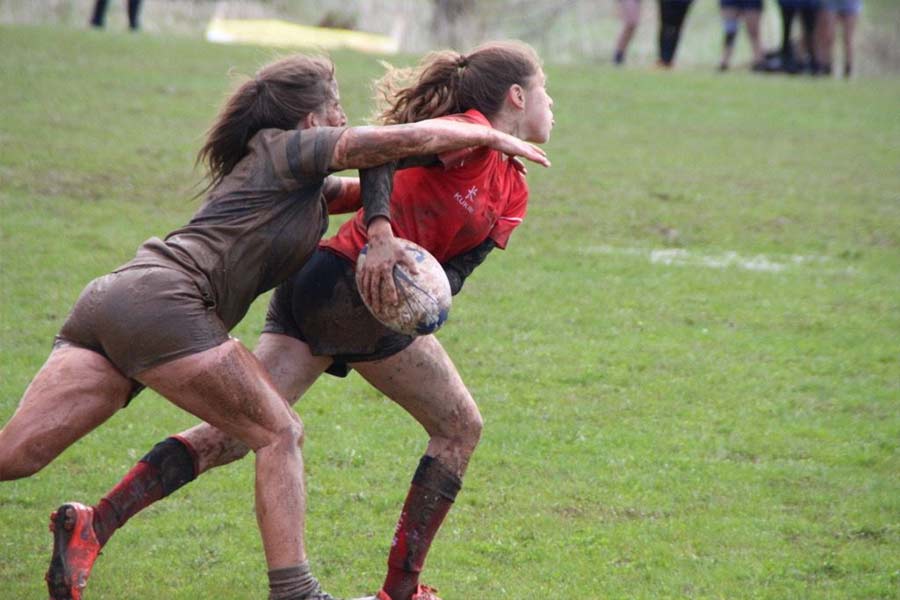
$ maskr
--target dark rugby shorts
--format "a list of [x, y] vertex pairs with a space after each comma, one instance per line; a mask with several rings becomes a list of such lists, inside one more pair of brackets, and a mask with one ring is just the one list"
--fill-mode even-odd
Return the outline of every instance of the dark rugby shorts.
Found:
[[229, 339], [228, 331], [217, 315], [210, 293], [203, 293], [188, 275], [170, 268], [138, 267], [105, 275], [94, 280], [84, 289], [55, 339], [54, 347], [73, 345], [100, 353], [130, 379], [152, 367], [215, 347]]
[[414, 338], [394, 331], [377, 321], [365, 306], [357, 290], [353, 265], [345, 259], [320, 247], [300, 270], [276, 288], [269, 304], [264, 332], [288, 335], [306, 343], [313, 355], [333, 357], [333, 363], [325, 372], [340, 377], [346, 376], [351, 368], [348, 363], [373, 361], [389, 357], [401, 351], [411, 344]]

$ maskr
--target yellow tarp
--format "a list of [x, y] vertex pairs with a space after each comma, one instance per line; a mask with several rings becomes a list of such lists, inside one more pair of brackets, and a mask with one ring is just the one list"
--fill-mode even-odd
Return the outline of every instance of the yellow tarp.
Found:
[[212, 18], [206, 32], [206, 39], [211, 42], [222, 43], [237, 43], [284, 47], [312, 47], [326, 49], [348, 48], [364, 52], [383, 54], [395, 54], [398, 50], [398, 43], [388, 36], [358, 31], [305, 26], [274, 19], [232, 19]]

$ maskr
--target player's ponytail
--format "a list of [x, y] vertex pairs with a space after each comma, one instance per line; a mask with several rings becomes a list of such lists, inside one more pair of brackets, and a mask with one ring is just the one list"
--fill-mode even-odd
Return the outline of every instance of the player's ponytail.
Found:
[[205, 166], [209, 182], [204, 191], [214, 188], [237, 164], [246, 155], [248, 142], [260, 130], [270, 128], [286, 130], [295, 129], [307, 114], [321, 110], [334, 94], [334, 65], [328, 58], [295, 55], [275, 62], [260, 69], [255, 77], [240, 84], [227, 100], [207, 133], [206, 141], [198, 153], [196, 162]]
[[489, 42], [464, 55], [448, 50], [427, 54], [416, 69], [390, 69], [386, 75], [376, 83], [376, 99], [382, 108], [376, 119], [383, 124], [408, 123], [463, 112], [474, 108], [490, 118], [502, 108], [506, 93], [512, 84], [527, 85], [529, 79], [540, 71], [540, 60], [534, 50], [526, 44], [518, 41]]
[[384, 107], [376, 119], [383, 124], [392, 124], [409, 123], [460, 112], [459, 101], [459, 90], [462, 73], [466, 66], [465, 57], [454, 51], [446, 50], [430, 53], [425, 56], [416, 69], [390, 69], [376, 84], [377, 104]]

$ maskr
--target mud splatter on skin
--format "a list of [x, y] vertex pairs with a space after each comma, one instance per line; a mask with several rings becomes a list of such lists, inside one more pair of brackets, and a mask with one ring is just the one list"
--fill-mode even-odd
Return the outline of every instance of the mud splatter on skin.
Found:
[[331, 166], [334, 170], [350, 168], [367, 168], [411, 156], [428, 156], [474, 146], [488, 146], [507, 154], [523, 156], [549, 167], [544, 151], [515, 137], [484, 126], [446, 121], [432, 121], [428, 123], [393, 125], [386, 127], [357, 127], [349, 129], [340, 137], [334, 150]]
[[357, 363], [352, 365], [367, 381], [406, 410], [423, 426], [430, 436], [426, 453], [438, 459], [458, 476], [462, 477], [481, 435], [482, 423], [480, 412], [447, 353], [434, 336], [423, 336], [416, 339], [408, 348], [389, 358], [368, 363]]
[[302, 457], [298, 447], [303, 432], [299, 419], [278, 393], [262, 366], [254, 356], [236, 340], [231, 340], [211, 350], [167, 363], [141, 374], [141, 379], [165, 396], [227, 434], [233, 435], [254, 449], [256, 456], [255, 497], [258, 523], [268, 564], [280, 566], [301, 563], [305, 557], [302, 525], [305, 506]]
[[203, 424], [191, 429], [182, 436], [187, 439], [198, 456], [198, 475], [212, 468], [228, 464], [244, 458], [251, 450], [247, 445], [217, 429], [207, 424]]
[[299, 420], [278, 394], [265, 370], [253, 355], [236, 340], [231, 340], [211, 350], [158, 366], [140, 374], [140, 379], [183, 408], [226, 433], [234, 436], [254, 450], [274, 442], [276, 437]]

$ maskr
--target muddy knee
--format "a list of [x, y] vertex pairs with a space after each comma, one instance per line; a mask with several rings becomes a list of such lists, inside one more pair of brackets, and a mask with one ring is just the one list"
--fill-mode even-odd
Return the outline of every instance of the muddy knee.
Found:
[[255, 453], [267, 449], [277, 452], [293, 453], [297, 448], [301, 448], [304, 440], [304, 430], [303, 425], [299, 418], [294, 414], [290, 421], [281, 428], [276, 431], [271, 432], [265, 445], [254, 449]]
[[468, 449], [471, 455], [480, 440], [484, 425], [482, 415], [476, 410], [463, 422], [462, 431], [460, 437], [460, 443]]
[[442, 459], [445, 463], [459, 472], [463, 472], [480, 439], [483, 428], [483, 420], [479, 412], [475, 409], [455, 419], [443, 423], [439, 431], [432, 435], [429, 444], [429, 453]]

